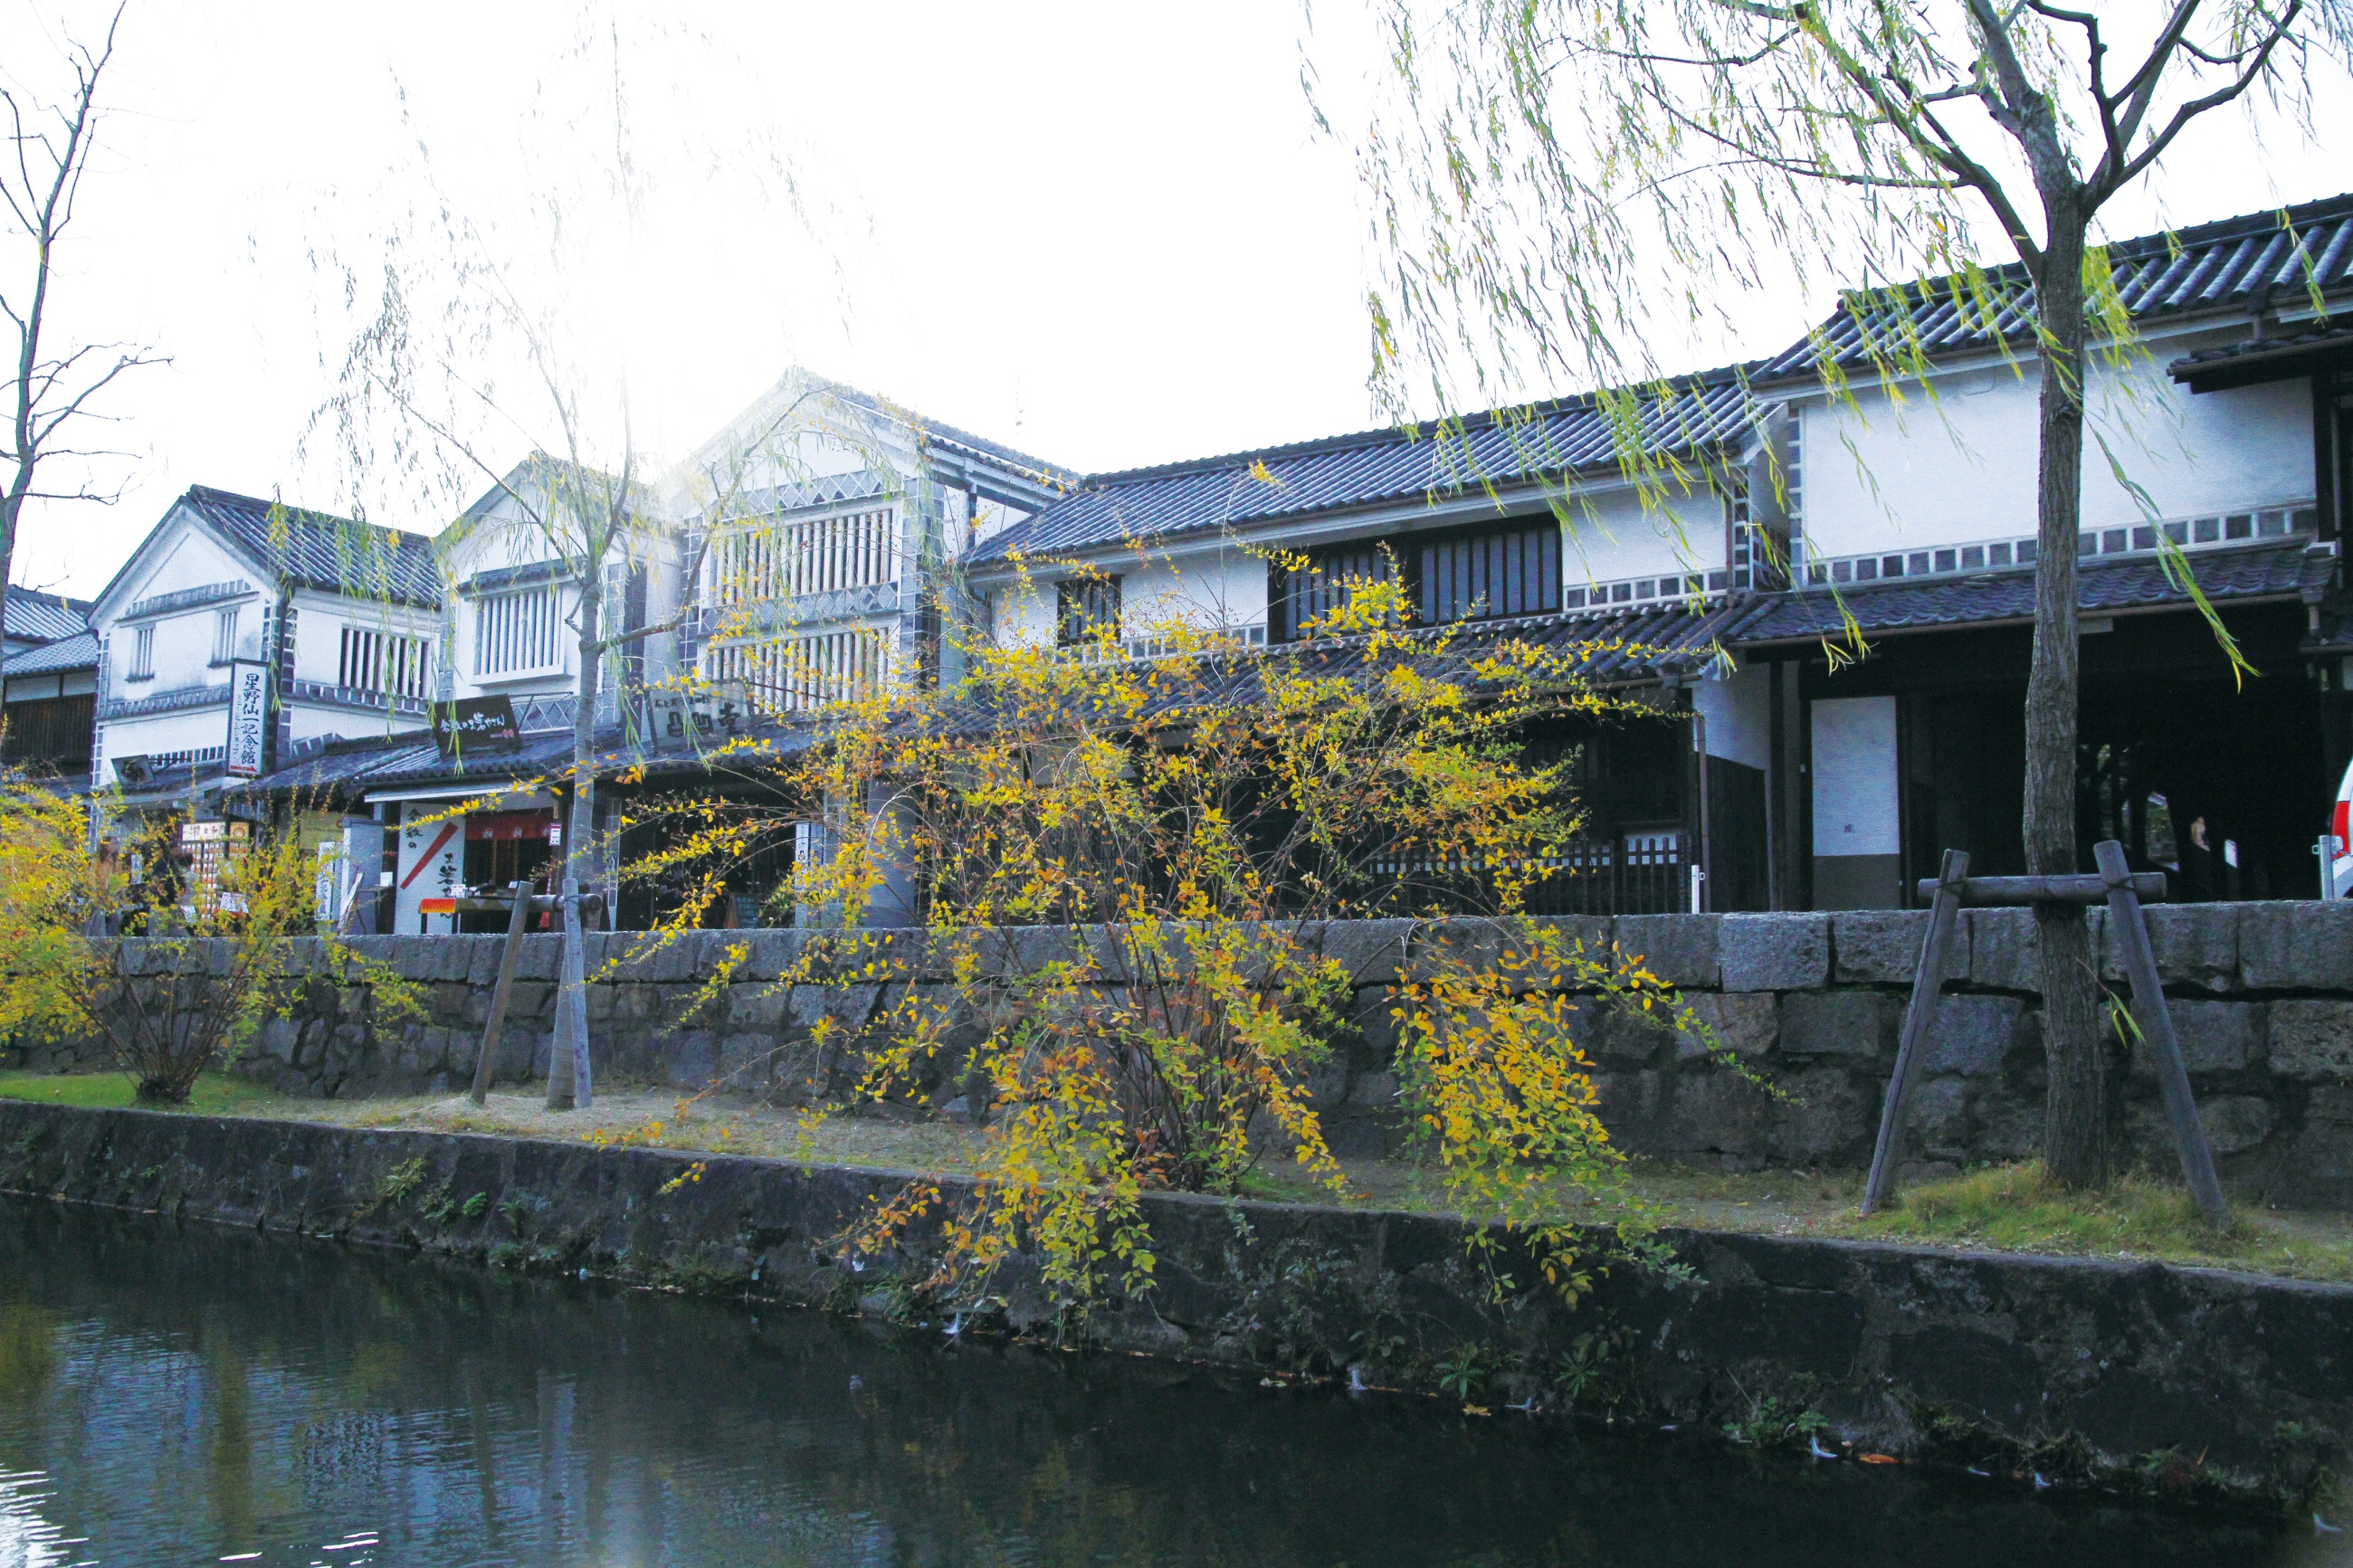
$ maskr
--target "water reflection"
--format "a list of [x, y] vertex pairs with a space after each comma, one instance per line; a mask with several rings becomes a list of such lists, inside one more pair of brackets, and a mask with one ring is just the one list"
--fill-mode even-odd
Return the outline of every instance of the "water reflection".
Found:
[[1288, 1393], [1176, 1367], [895, 1334], [826, 1319], [508, 1277], [316, 1244], [0, 1201], [0, 1568], [250, 1562], [266, 1564], [863, 1564], [1476, 1565], [2039, 1565], [2136, 1568], [2290, 1563], [2310, 1543], [2265, 1526], [2073, 1502], [2047, 1506], [1981, 1485], [1743, 1455], [1698, 1443], [1460, 1417], [1415, 1401]]

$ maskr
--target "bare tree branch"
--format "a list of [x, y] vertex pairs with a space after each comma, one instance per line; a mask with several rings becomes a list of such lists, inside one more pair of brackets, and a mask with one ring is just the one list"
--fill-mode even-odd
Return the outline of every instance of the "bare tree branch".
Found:
[[[75, 79], [73, 92], [53, 110], [32, 106], [14, 89], [0, 84], [0, 105], [5, 108], [14, 169], [0, 177], [0, 201], [33, 258], [30, 278], [14, 290], [0, 290], [0, 309], [15, 330], [16, 352], [9, 391], [9, 456], [15, 468], [0, 498], [0, 584], [9, 577], [25, 503], [33, 500], [111, 501], [121, 495], [83, 482], [69, 489], [41, 489], [35, 477], [45, 460], [118, 456], [100, 448], [73, 448], [59, 444], [60, 434], [80, 419], [97, 418], [90, 403], [130, 371], [167, 361], [143, 347], [84, 343], [61, 355], [45, 352], [44, 339], [59, 243], [70, 225], [100, 120], [99, 92], [114, 53], [122, 10], [118, 5], [98, 49], [69, 43], [67, 58]], [[81, 374], [86, 360], [111, 352], [114, 363], [93, 374]]]

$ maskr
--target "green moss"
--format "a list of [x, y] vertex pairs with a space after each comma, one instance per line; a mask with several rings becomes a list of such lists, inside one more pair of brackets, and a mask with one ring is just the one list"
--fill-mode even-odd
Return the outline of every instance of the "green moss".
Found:
[[2266, 1215], [2234, 1210], [2230, 1228], [2218, 1233], [2203, 1223], [2185, 1188], [2142, 1176], [2126, 1176], [2101, 1193], [2069, 1192], [2050, 1180], [2037, 1163], [1996, 1166], [1908, 1189], [1894, 1209], [1835, 1227], [1841, 1234], [1993, 1247], [2011, 1251], [2142, 1258], [2251, 1269], [2321, 1279], [2353, 1279], [2353, 1243], [2343, 1237], [2298, 1228]]
[[[0, 1072], [0, 1097], [84, 1108], [132, 1108], [135, 1102], [135, 1086], [128, 1076], [117, 1073], [49, 1074]], [[287, 1098], [250, 1080], [209, 1073], [195, 1083], [187, 1102], [180, 1105], [142, 1104], [138, 1108], [204, 1114], [241, 1114], [285, 1105]]]

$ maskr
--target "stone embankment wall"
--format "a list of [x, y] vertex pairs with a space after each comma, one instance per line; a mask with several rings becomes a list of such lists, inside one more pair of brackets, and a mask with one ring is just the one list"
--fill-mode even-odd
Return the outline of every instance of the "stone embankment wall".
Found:
[[[1682, 988], [1719, 1037], [1788, 1099], [1764, 1093], [1708, 1060], [1694, 1039], [1595, 1009], [1584, 1014], [1607, 1120], [1633, 1151], [1735, 1168], [1852, 1167], [1866, 1162], [1926, 921], [1924, 911], [1630, 917], [1562, 921], [1594, 947], [1641, 954], [1662, 977]], [[2237, 1194], [2288, 1205], [2353, 1207], [2353, 905], [2265, 903], [2159, 907], [2149, 911], [2158, 960], [2223, 1174]], [[909, 984], [951, 996], [917, 931], [848, 933], [859, 940], [839, 945], [818, 984], [781, 985], [816, 942], [844, 943], [844, 933], [707, 932], [642, 952], [643, 938], [591, 938], [589, 1012], [602, 1079], [790, 1097], [813, 1079], [839, 1080], [842, 1059], [818, 1060], [811, 1030], [822, 1016], [853, 1028]], [[2023, 910], [1966, 911], [1948, 963], [1947, 987], [1912, 1120], [1911, 1154], [1928, 1167], [2026, 1157], [2039, 1147], [2044, 1087], [2031, 916]], [[424, 986], [429, 1016], [380, 1027], [363, 988], [321, 977], [291, 1016], [269, 1025], [237, 1069], [290, 1092], [315, 1096], [450, 1091], [469, 1081], [503, 937], [391, 937], [354, 944]], [[1357, 1027], [1312, 1088], [1343, 1155], [1379, 1152], [1394, 1137], [1388, 991], [1432, 943], [1459, 938], [1464, 927], [1400, 921], [1331, 926], [1324, 945], [1357, 975]], [[554, 1009], [557, 944], [553, 936], [527, 938], [497, 1075], [509, 1083], [544, 1074]], [[2163, 1171], [2171, 1165], [2153, 1075], [2141, 1057], [2115, 1046], [2124, 1122], [2117, 1130], [2135, 1156]], [[0, 1064], [39, 1068], [103, 1065], [103, 1053], [88, 1041], [0, 1054]], [[1028, 933], [1008, 944], [1010, 971], [1044, 959], [1055, 933]], [[744, 959], [731, 984], [695, 1006], [701, 978], [740, 946]], [[2125, 994], [2104, 911], [2094, 911], [2111, 990]], [[955, 1104], [953, 1073], [944, 1069], [936, 1100]]]
[[[1541, 1288], [1498, 1304], [1466, 1257], [1464, 1226], [1441, 1216], [1163, 1195], [1143, 1200], [1158, 1264], [1148, 1293], [1106, 1302], [1082, 1325], [1088, 1338], [1111, 1348], [1433, 1389], [1444, 1366], [1484, 1368], [1476, 1398], [1738, 1431], [1749, 1441], [1804, 1445], [1788, 1422], [1810, 1410], [1858, 1448], [2014, 1473], [2280, 1501], [2299, 1499], [2341, 1460], [2353, 1423], [2353, 1289], [2158, 1265], [1694, 1231], [1662, 1233], [1689, 1276], [1677, 1279], [1620, 1263], [1575, 1308]], [[607, 1277], [939, 1324], [965, 1300], [928, 1296], [924, 1237], [896, 1256], [855, 1260], [836, 1238], [905, 1176], [660, 1150], [0, 1102], [0, 1192], [470, 1257], [501, 1267]], [[969, 1318], [982, 1328], [1058, 1334], [1070, 1330], [1014, 1259]]]

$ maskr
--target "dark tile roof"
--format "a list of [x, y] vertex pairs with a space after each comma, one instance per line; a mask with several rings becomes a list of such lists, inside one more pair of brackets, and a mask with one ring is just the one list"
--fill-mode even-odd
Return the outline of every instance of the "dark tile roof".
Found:
[[6, 638], [47, 643], [72, 637], [87, 629], [92, 602], [36, 590], [12, 583], [6, 586], [5, 604], [5, 634]]
[[[2284, 209], [2253, 214], [2111, 243], [2106, 249], [2120, 296], [2135, 319], [2145, 320], [2270, 302], [2292, 309], [2314, 286], [2329, 292], [2353, 286], [2353, 193]], [[1754, 374], [1758, 383], [1817, 373], [1825, 356], [1845, 369], [1870, 365], [1875, 353], [1900, 358], [1970, 351], [2031, 338], [2034, 294], [2022, 264], [2012, 263], [1985, 269], [1979, 295], [1958, 274], [1852, 296], [1819, 331], [1764, 363]]]
[[[1760, 602], [1760, 613], [1726, 640], [1746, 645], [1839, 637], [1844, 629], [1841, 605], [1865, 633], [1974, 624], [2028, 621], [2033, 618], [2034, 573], [2029, 569], [1843, 588], [1836, 596], [1827, 585], [1768, 596]], [[2333, 577], [2336, 557], [2298, 539], [2275, 543], [2193, 552], [2188, 555], [2198, 585], [2214, 601], [2319, 595]], [[2079, 606], [2087, 613], [2189, 604], [2189, 595], [2168, 579], [2154, 555], [2115, 561], [2084, 561], [2079, 574]]]
[[441, 580], [430, 541], [423, 535], [200, 486], [192, 486], [181, 501], [287, 581], [307, 587], [365, 598], [386, 598], [432, 609], [440, 606]]
[[[1461, 628], [1442, 653], [1428, 645], [1436, 638], [1413, 638], [1369, 650], [1366, 637], [1347, 637], [1276, 646], [1222, 657], [1169, 660], [1170, 674], [1155, 675], [1151, 660], [1140, 663], [1141, 714], [1164, 719], [1190, 710], [1228, 709], [1264, 700], [1267, 671], [1280, 662], [1291, 664], [1311, 678], [1345, 677], [1375, 681], [1410, 660], [1445, 678], [1478, 682], [1471, 663], [1507, 642], [1520, 642], [1569, 656], [1560, 667], [1599, 685], [1639, 684], [1668, 677], [1694, 679], [1721, 659], [1723, 648], [1758, 610], [1754, 601], [1741, 604], [1662, 605], [1635, 609], [1502, 620]], [[941, 717], [953, 732], [985, 731], [1002, 721], [988, 688], [980, 684]], [[1091, 702], [1092, 693], [1072, 693], [1073, 702]], [[1124, 714], [1130, 698], [1118, 698]]]
[[84, 630], [37, 647], [28, 649], [7, 659], [4, 673], [10, 677], [53, 672], [95, 667], [98, 655], [98, 640], [95, 632]]
[[2173, 380], [2190, 384], [2194, 390], [2204, 391], [2341, 366], [2353, 357], [2353, 326], [2319, 327], [2282, 336], [2248, 339], [2201, 350], [2172, 362], [2168, 370]]
[[[1469, 416], [1451, 432], [1435, 425], [1376, 430], [1092, 477], [1077, 492], [981, 542], [968, 558], [974, 564], [1113, 545], [1127, 540], [1150, 541], [1398, 500], [1442, 497], [1473, 489], [1618, 464], [1610, 416], [1591, 395]], [[1751, 418], [1740, 366], [1679, 379], [1666, 396], [1645, 395], [1644, 439], [1661, 453], [1685, 451], [1736, 437]]]
[[2172, 363], [2170, 368], [2178, 378], [2189, 367], [2225, 363], [2248, 357], [2263, 357], [2281, 353], [2345, 343], [2353, 345], [2353, 327], [2336, 326], [2311, 330], [2285, 336], [2250, 339], [2200, 350]]
[[[354, 802], [371, 792], [446, 784], [491, 790], [502, 783], [561, 773], [571, 766], [573, 736], [565, 730], [526, 733], [513, 751], [473, 751], [460, 760], [444, 757], [429, 736], [417, 732], [333, 742], [241, 788], [247, 793], [266, 795], [298, 792]], [[705, 773], [701, 758], [686, 752], [647, 752], [628, 744], [617, 726], [605, 725], [594, 736], [600, 777], [628, 769], [641, 769], [648, 777]], [[753, 734], [776, 754], [805, 749], [813, 731], [805, 725], [763, 724]]]

